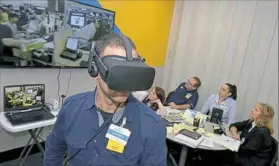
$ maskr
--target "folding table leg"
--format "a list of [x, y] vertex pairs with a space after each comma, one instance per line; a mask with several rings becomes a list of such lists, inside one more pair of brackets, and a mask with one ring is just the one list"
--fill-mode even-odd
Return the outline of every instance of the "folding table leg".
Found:
[[[42, 133], [43, 128], [43, 127], [39, 129], [38, 128], [31, 130], [29, 130], [30, 138], [22, 151], [19, 158], [18, 159], [20, 163], [19, 166], [23, 166], [24, 163], [28, 156], [31, 151], [31, 150], [35, 144], [36, 144], [42, 154], [44, 153], [44, 150], [37, 138], [41, 137], [40, 136], [41, 131]], [[27, 148], [29, 145], [31, 146], [27, 150]], [[24, 157], [22, 160], [23, 155], [24, 155]], [[26, 153], [26, 149], [27, 151]], [[24, 154], [25, 153], [25, 156]]]
[[[22, 157], [26, 150], [32, 139], [31, 135], [30, 137], [23, 150], [22, 150], [20, 155], [18, 159], [20, 159]], [[36, 130], [37, 132], [37, 129]]]
[[38, 139], [39, 136], [43, 128], [41, 128], [36, 136], [36, 133], [34, 131], [30, 130], [29, 131], [29, 132], [37, 146], [42, 154], [43, 156], [44, 152], [44, 149], [40, 143]]
[[177, 164], [172, 154], [170, 153], [169, 152], [168, 156], [170, 159], [173, 166], [177, 166]]
[[28, 149], [28, 150], [24, 156], [24, 157], [21, 161], [19, 165], [19, 166], [23, 166], [24, 163], [32, 149], [34, 145], [34, 141], [32, 139], [32, 143]]
[[185, 166], [187, 156], [188, 148], [187, 146], [183, 146], [181, 152], [181, 153], [179, 161], [179, 166]]

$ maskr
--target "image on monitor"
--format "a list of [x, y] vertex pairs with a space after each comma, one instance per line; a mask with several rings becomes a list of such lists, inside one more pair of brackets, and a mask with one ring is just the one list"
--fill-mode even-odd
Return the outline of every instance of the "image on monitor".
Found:
[[112, 33], [113, 31], [114, 26], [115, 12], [106, 9], [102, 9], [100, 8], [75, 1], [68, 0], [67, 2], [66, 0], [66, 6], [65, 17], [67, 21], [66, 26], [70, 27], [75, 30], [81, 29], [84, 27], [93, 23], [94, 27], [92, 28], [95, 29], [95, 34], [93, 34], [93, 40], [97, 40], [100, 37], [106, 34]]
[[[7, 42], [0, 42], [0, 68], [16, 68], [20, 67], [37, 68], [47, 67], [50, 68], [62, 67], [79, 68], [86, 68], [87, 66], [89, 56], [93, 42], [97, 40], [102, 36], [113, 32], [115, 16], [115, 12], [105, 9], [82, 3], [77, 0], [59, 0], [58, 7], [52, 5], [57, 5], [49, 2], [29, 0], [25, 0], [24, 3], [20, 1], [1, 0], [0, 5], [0, 40], [2, 41], [6, 38], [12, 38], [16, 41], [19, 42], [17, 47], [7, 44]], [[75, 48], [71, 55], [64, 51], [70, 48]], [[75, 42], [67, 41], [69, 37], [76, 38]], [[66, 56], [64, 56], [69, 54], [70, 58]]]
[[76, 38], [72, 38], [70, 37], [67, 39], [66, 48], [73, 51], [76, 51], [78, 46], [78, 40], [80, 39]]
[[7, 111], [12, 111], [26, 109], [42, 106], [45, 104], [45, 86], [43, 85], [19, 85], [17, 86], [8, 86], [4, 87], [4, 110]]

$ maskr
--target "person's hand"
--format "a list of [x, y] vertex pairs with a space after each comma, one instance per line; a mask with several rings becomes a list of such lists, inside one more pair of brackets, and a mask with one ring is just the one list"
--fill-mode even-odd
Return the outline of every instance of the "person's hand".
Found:
[[234, 134], [232, 134], [232, 138], [238, 140], [240, 140], [240, 135], [236, 133]]
[[172, 102], [170, 103], [169, 104], [170, 108], [175, 109], [177, 109], [177, 105], [173, 102]]
[[162, 102], [158, 99], [155, 100], [150, 103], [155, 103], [159, 104], [159, 102]]

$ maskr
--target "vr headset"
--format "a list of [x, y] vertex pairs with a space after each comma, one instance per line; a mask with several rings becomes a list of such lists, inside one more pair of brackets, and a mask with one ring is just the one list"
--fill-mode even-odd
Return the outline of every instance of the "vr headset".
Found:
[[91, 52], [89, 57], [88, 70], [90, 76], [97, 77], [99, 73], [101, 77], [106, 83], [111, 90], [122, 91], [142, 91], [150, 89], [153, 83], [155, 76], [155, 69], [147, 65], [143, 59], [139, 56], [133, 59], [132, 52], [132, 47], [127, 37], [119, 34], [124, 42], [126, 53], [126, 57], [118, 55], [106, 55], [101, 58], [97, 53], [95, 46]]

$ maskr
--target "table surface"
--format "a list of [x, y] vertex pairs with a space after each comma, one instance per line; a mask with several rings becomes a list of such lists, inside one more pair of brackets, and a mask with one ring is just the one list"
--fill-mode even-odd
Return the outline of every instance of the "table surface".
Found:
[[5, 129], [6, 131], [14, 133], [18, 132], [27, 131], [32, 129], [39, 128], [52, 125], [55, 123], [57, 114], [58, 114], [59, 110], [60, 109], [56, 110], [51, 111], [51, 112], [55, 117], [55, 118], [47, 120], [38, 121], [24, 124], [20, 125], [12, 125], [9, 120], [8, 120], [4, 114], [4, 112], [0, 112], [0, 123], [1, 127]]
[[169, 133], [171, 134], [167, 134], [167, 139], [176, 143], [186, 146], [196, 149], [208, 150], [217, 151], [227, 150], [228, 149], [220, 145], [213, 142], [214, 146], [215, 147], [205, 147], [207, 146], [198, 145], [198, 147], [196, 147], [190, 143], [189, 142], [178, 139], [175, 138], [175, 134], [173, 133]]
[[[198, 147], [196, 147], [190, 143], [189, 142], [178, 139], [175, 138], [175, 134], [173, 133], [168, 133], [167, 135], [167, 139], [176, 143], [186, 146], [196, 149], [210, 150], [215, 151], [227, 150], [228, 149], [218, 144], [213, 141], [214, 147], [207, 147], [202, 145], [198, 145]], [[168, 108], [170, 107], [165, 107], [166, 111], [167, 109], [168, 114], [171, 113], [186, 112], [184, 111], [179, 110]], [[229, 125], [225, 124], [223, 124], [226, 130], [226, 133], [229, 134], [228, 129]], [[214, 139], [214, 137], [220, 137], [220, 135], [214, 134], [214, 136], [212, 137], [208, 137], [210, 139]], [[199, 133], [205, 137], [206, 137], [208, 136], [205, 136], [205, 133]]]

